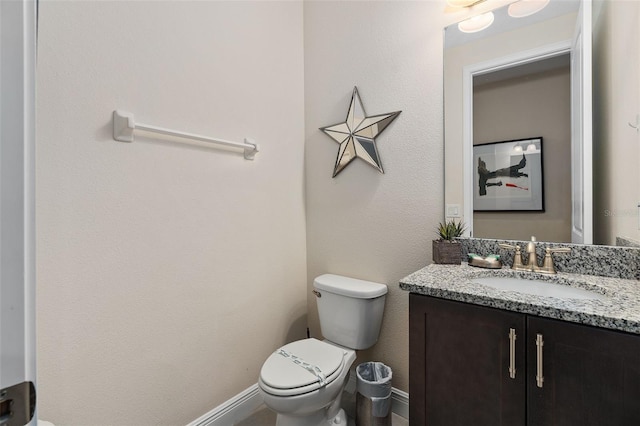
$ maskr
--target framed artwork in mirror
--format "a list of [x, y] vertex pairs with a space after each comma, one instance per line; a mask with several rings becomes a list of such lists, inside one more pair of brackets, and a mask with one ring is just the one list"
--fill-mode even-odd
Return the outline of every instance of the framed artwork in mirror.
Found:
[[495, 142], [473, 146], [474, 188], [473, 207], [475, 212], [503, 212], [518, 211], [544, 212], [543, 147], [543, 137]]

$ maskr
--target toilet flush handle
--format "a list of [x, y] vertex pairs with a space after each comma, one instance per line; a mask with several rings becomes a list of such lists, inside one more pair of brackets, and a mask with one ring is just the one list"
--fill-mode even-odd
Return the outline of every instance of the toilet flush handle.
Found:
[[321, 293], [318, 291], [314, 289], [312, 292], [315, 296], [319, 298], [322, 297]]

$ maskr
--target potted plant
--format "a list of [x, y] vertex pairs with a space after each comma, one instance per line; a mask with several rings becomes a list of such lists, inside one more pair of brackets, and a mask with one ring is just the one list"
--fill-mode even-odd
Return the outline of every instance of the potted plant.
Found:
[[464, 222], [460, 222], [457, 223], [453, 220], [439, 224], [437, 231], [438, 231], [439, 239], [433, 240], [432, 251], [434, 264], [460, 264], [462, 255], [461, 244], [456, 238], [462, 236], [465, 230]]

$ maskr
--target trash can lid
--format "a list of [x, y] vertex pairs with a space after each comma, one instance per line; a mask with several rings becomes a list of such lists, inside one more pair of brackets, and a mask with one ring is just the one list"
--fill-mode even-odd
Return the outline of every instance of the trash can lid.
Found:
[[[271, 388], [284, 391], [304, 387], [306, 392], [322, 387], [333, 381], [339, 374], [344, 364], [344, 351], [337, 347], [313, 338], [308, 338], [290, 343], [282, 347], [269, 356], [263, 365], [260, 374], [261, 381]], [[311, 384], [313, 389], [308, 389]]]

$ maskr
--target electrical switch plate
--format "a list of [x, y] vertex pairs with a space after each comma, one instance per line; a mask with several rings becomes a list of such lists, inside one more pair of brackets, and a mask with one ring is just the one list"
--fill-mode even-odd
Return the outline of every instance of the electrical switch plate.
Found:
[[446, 204], [446, 216], [449, 217], [460, 218], [461, 216], [461, 206], [458, 204]]

